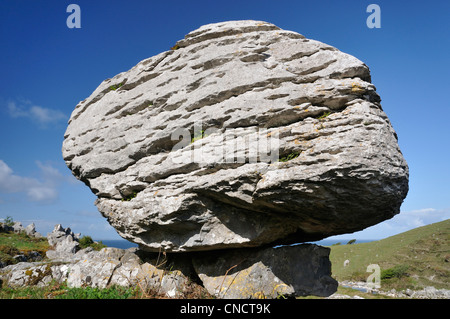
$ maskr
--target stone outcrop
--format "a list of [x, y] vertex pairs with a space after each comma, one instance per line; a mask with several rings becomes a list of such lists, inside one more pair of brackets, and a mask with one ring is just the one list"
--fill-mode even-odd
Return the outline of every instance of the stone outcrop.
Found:
[[201, 257], [193, 258], [194, 267], [205, 288], [212, 294], [219, 298], [234, 299], [249, 299], [286, 297], [314, 295], [319, 296], [328, 296], [335, 292], [338, 284], [331, 276], [331, 264], [329, 260], [329, 248], [308, 244], [275, 248], [231, 250], [208, 253]]
[[27, 235], [31, 237], [38, 238], [42, 238], [42, 235], [38, 232], [36, 232], [35, 225], [34, 223], [29, 224], [27, 227], [23, 227], [23, 226], [21, 222], [14, 222], [13, 226], [9, 226], [3, 223], [0, 223], [0, 232], [6, 232], [11, 231], [17, 233], [24, 233]]
[[44, 286], [53, 281], [60, 282], [66, 282], [69, 287], [87, 287], [106, 288], [111, 285], [116, 285], [128, 287], [140, 287], [144, 293], [150, 291], [160, 296], [175, 298], [183, 297], [193, 288], [190, 279], [191, 273], [184, 274], [189, 267], [187, 263], [176, 260], [176, 264], [169, 264], [166, 257], [157, 253], [144, 255], [135, 248], [123, 249], [107, 247], [95, 252], [91, 247], [80, 249], [78, 242], [79, 234], [75, 234], [68, 228], [64, 228], [59, 224], [47, 235], [47, 239], [52, 248], [46, 252], [47, 259], [38, 262], [24, 261], [6, 266], [0, 265], [0, 282], [11, 287], [36, 286]]
[[53, 247], [53, 249], [47, 251], [46, 256], [52, 260], [64, 260], [71, 257], [73, 253], [74, 254], [80, 249], [78, 241], [80, 238], [80, 234], [74, 234], [70, 228], [63, 228], [61, 224], [57, 224], [54, 228], [52, 232], [47, 234], [47, 238], [49, 245]]
[[358, 231], [392, 217], [399, 212], [400, 206], [408, 191], [408, 168], [397, 143], [397, 136], [381, 106], [380, 99], [371, 80], [369, 69], [363, 62], [329, 45], [309, 39], [295, 32], [283, 30], [272, 24], [258, 21], [233, 21], [206, 25], [189, 33], [170, 50], [144, 60], [131, 69], [103, 82], [89, 97], [77, 105], [70, 118], [63, 144], [63, 157], [73, 174], [87, 185], [98, 198], [95, 205], [122, 237], [138, 244], [147, 251], [186, 252], [297, 243], [325, 238], [332, 235]]
[[69, 229], [57, 224], [52, 232], [48, 234], [47, 239], [53, 246], [47, 253], [47, 259], [39, 262], [22, 262], [4, 267], [0, 265], [0, 281], [11, 287], [20, 287], [29, 285], [44, 286], [52, 282], [66, 282], [69, 287], [88, 287], [106, 288], [111, 285], [140, 288], [142, 292], [172, 298], [192, 297], [192, 291], [196, 289], [204, 294], [219, 298], [264, 298], [289, 297], [312, 294], [327, 297], [336, 291], [337, 283], [331, 276], [331, 265], [328, 258], [329, 249], [315, 245], [301, 245], [290, 247], [235, 250], [181, 254], [151, 253], [132, 248], [126, 250], [108, 247], [95, 251], [91, 247], [80, 249], [77, 236]]

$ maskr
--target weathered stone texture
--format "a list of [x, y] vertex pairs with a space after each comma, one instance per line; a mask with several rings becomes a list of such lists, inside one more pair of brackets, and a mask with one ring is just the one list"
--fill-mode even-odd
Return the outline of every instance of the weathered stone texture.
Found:
[[331, 264], [329, 260], [329, 248], [308, 244], [272, 248], [231, 250], [214, 252], [210, 253], [203, 257], [193, 258], [194, 267], [205, 288], [213, 295], [226, 299], [271, 298], [314, 295], [319, 296], [329, 296], [336, 291], [338, 283], [331, 276]]
[[[257, 294], [273, 298], [279, 295], [326, 295], [334, 292], [337, 283], [331, 278], [327, 250], [313, 245], [271, 248], [276, 245], [306, 242], [361, 230], [397, 215], [408, 190], [408, 166], [398, 146], [396, 134], [382, 107], [368, 68], [363, 62], [333, 47], [265, 22], [248, 20], [209, 24], [191, 32], [170, 50], [142, 61], [131, 69], [103, 82], [89, 97], [77, 105], [70, 118], [63, 145], [63, 157], [73, 174], [87, 185], [98, 198], [95, 205], [122, 237], [139, 244], [141, 249], [149, 252], [186, 253], [193, 259], [194, 270], [209, 292], [221, 298], [254, 298]], [[109, 282], [127, 280], [128, 276], [117, 277], [126, 268], [119, 258], [108, 266]], [[169, 295], [183, 285], [183, 276], [175, 276], [167, 287]], [[142, 271], [159, 272], [149, 264], [137, 267]], [[83, 273], [85, 265], [71, 274]]]
[[[302, 242], [360, 230], [390, 218], [399, 212], [400, 206], [408, 191], [408, 167], [398, 147], [396, 134], [381, 106], [367, 66], [363, 62], [328, 45], [305, 37], [295, 32], [283, 30], [272, 24], [258, 21], [232, 21], [204, 26], [190, 33], [170, 50], [140, 62], [131, 69], [103, 82], [89, 97], [77, 105], [71, 116], [63, 144], [63, 157], [75, 176], [85, 182], [98, 197], [96, 206], [121, 236], [138, 244], [149, 251], [165, 250], [174, 252], [208, 250], [238, 247], [255, 247], [266, 244]], [[264, 152], [267, 139], [271, 144], [272, 153]], [[289, 161], [275, 161], [286, 156], [292, 157]]]

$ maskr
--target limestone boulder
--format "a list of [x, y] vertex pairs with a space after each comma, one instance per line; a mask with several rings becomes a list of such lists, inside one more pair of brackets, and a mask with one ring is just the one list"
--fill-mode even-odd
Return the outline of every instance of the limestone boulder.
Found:
[[329, 248], [308, 244], [273, 248], [248, 249], [240, 250], [229, 250], [221, 252], [212, 252], [201, 257], [193, 257], [193, 263], [199, 277], [210, 294], [222, 299], [251, 299], [289, 297], [314, 295], [319, 296], [328, 296], [336, 292], [338, 284], [331, 276], [331, 264], [329, 260]]
[[383, 110], [368, 68], [362, 61], [331, 46], [266, 22], [245, 20], [205, 25], [189, 33], [171, 49], [139, 62], [136, 66], [105, 81], [87, 98], [78, 104], [72, 114], [65, 135], [62, 149], [64, 160], [75, 176], [86, 184], [98, 198], [95, 203], [101, 213], [123, 238], [139, 244], [141, 249], [151, 251], [184, 252], [295, 243], [321, 239], [333, 235], [358, 231], [388, 219], [399, 213], [400, 206], [408, 191], [408, 166], [398, 146], [396, 133]]
[[80, 250], [79, 241], [80, 234], [74, 234], [70, 228], [63, 228], [61, 224], [56, 224], [52, 232], [47, 234], [47, 240], [51, 248], [46, 253], [47, 257], [53, 260], [59, 260], [63, 261], [72, 258], [75, 253]]

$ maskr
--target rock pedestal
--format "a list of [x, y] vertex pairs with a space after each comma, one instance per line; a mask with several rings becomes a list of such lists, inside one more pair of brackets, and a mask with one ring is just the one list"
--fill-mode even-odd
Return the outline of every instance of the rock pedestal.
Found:
[[252, 298], [272, 298], [314, 295], [319, 296], [328, 296], [336, 292], [338, 283], [331, 276], [331, 264], [329, 260], [329, 248], [308, 244], [288, 247], [232, 250], [209, 253], [202, 257], [193, 258], [194, 267], [205, 288], [213, 295], [219, 298], [233, 299]]

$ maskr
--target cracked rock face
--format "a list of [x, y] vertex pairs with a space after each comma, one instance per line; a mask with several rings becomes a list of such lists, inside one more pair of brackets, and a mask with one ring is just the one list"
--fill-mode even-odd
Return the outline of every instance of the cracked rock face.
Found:
[[363, 62], [330, 46], [265, 22], [255, 21], [233, 21], [203, 26], [187, 35], [170, 50], [142, 61], [131, 69], [103, 82], [89, 97], [77, 105], [70, 118], [63, 144], [63, 157], [73, 174], [87, 185], [98, 198], [95, 205], [122, 237], [138, 244], [147, 251], [165, 250], [175, 252], [258, 246], [268, 244], [295, 243], [325, 238], [332, 235], [358, 231], [392, 217], [399, 212], [400, 206], [408, 191], [408, 168], [397, 143], [397, 136], [380, 104], [380, 98], [371, 82], [369, 69]]

